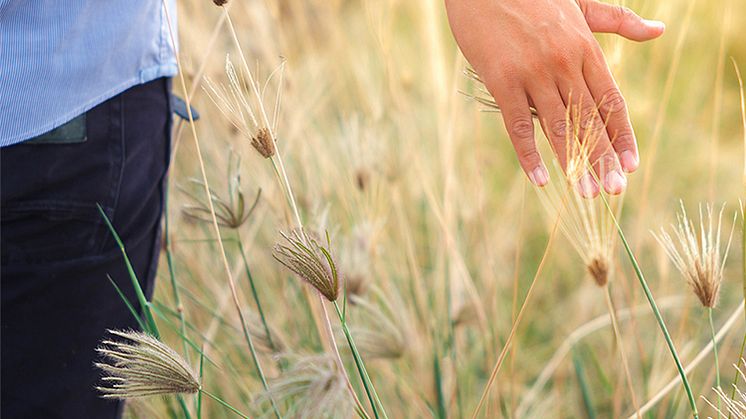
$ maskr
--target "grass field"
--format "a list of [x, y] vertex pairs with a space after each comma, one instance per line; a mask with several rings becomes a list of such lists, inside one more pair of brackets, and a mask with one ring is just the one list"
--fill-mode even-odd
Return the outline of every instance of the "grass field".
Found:
[[[354, 417], [356, 408], [331, 346], [322, 305], [326, 306], [338, 350], [355, 393], [372, 419], [374, 413], [334, 306], [273, 258], [273, 246], [300, 221], [309, 231], [329, 234], [332, 253], [348, 295], [337, 298], [350, 332], [388, 418], [463, 417], [581, 418], [634, 417], [638, 407], [646, 418], [678, 418], [692, 415], [686, 392], [679, 382], [662, 391], [679, 374], [628, 256], [613, 229], [609, 231], [609, 289], [597, 285], [552, 211], [546, 211], [547, 192], [534, 190], [521, 171], [500, 119], [458, 92], [477, 88], [463, 73], [467, 65], [451, 37], [440, 0], [344, 0], [232, 1], [226, 5], [246, 60], [245, 66], [222, 9], [205, 0], [178, 2], [180, 57], [187, 88], [200, 115], [194, 134], [187, 123], [176, 122], [167, 219], [168, 230], [152, 309], [164, 340], [197, 370], [204, 351], [202, 387], [250, 417], [274, 417], [273, 402], [281, 417]], [[619, 222], [647, 280], [684, 366], [700, 359], [687, 375], [701, 417], [717, 417], [716, 372], [707, 313], [651, 232], [675, 223], [680, 200], [697, 223], [699, 203], [725, 204], [721, 249], [735, 228], [712, 325], [723, 332], [718, 347], [721, 386], [729, 396], [745, 331], [742, 217], [738, 202], [745, 197], [744, 138], [738, 82], [733, 62], [746, 72], [746, 0], [631, 2], [625, 4], [648, 17], [668, 23], [664, 37], [642, 45], [608, 35], [598, 36], [629, 107], [641, 149], [641, 169], [631, 176], [623, 201], [615, 200]], [[276, 139], [277, 155], [265, 160], [251, 145], [252, 134], [233, 126], [210, 87], [227, 86], [226, 55], [244, 77], [248, 66], [257, 80]], [[197, 418], [197, 396], [183, 396], [183, 408], [172, 398], [137, 398], [128, 405], [131, 418], [184, 417], [184, 407]], [[216, 211], [239, 207], [239, 190], [247, 212], [261, 188], [255, 209], [243, 223], [240, 215], [220, 228], [225, 260], [209, 213], [198, 154], [212, 192], [227, 204]], [[204, 399], [201, 417], [239, 417], [213, 400]], [[257, 356], [252, 358], [236, 308], [238, 302]], [[270, 333], [268, 340], [247, 274], [247, 265]], [[261, 365], [269, 390], [265, 390], [254, 361]], [[551, 187], [562, 189], [561, 175], [554, 173]], [[609, 302], [614, 309], [618, 340], [609, 315]], [[493, 384], [484, 391], [499, 360]], [[288, 188], [298, 209], [288, 204]], [[539, 133], [545, 157], [549, 147]], [[178, 78], [174, 90], [184, 93]]]

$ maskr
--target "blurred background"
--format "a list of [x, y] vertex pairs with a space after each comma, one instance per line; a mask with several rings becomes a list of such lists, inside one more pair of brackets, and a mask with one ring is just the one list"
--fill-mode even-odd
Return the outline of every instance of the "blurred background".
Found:
[[[462, 74], [467, 65], [452, 39], [441, 0], [283, 0], [234, 0], [226, 4], [248, 63], [262, 86], [266, 82], [265, 106], [274, 110], [277, 91], [282, 93], [276, 140], [305, 224], [318, 231], [329, 231], [350, 295], [350, 323], [389, 418], [471, 417], [545, 251], [553, 222], [519, 167], [498, 114], [486, 112], [458, 91], [472, 92], [476, 87]], [[680, 200], [696, 216], [698, 203], [726, 204], [722, 240], [727, 239], [744, 193], [744, 139], [738, 83], [731, 58], [746, 72], [746, 0], [630, 2], [624, 4], [647, 18], [663, 20], [668, 26], [663, 38], [641, 45], [612, 35], [597, 35], [627, 102], [641, 150], [641, 168], [630, 177], [620, 221], [652, 289], [685, 366], [709, 343], [709, 327], [705, 312], [650, 232], [675, 222]], [[583, 262], [563, 235], [556, 236], [511, 347], [479, 417], [627, 417], [635, 411], [620, 365], [619, 350], [629, 359], [637, 404], [642, 406], [678, 374], [625, 253], [616, 245], [610, 285], [623, 345], [615, 344], [603, 291], [587, 276]], [[226, 84], [225, 59], [241, 62], [220, 8], [205, 0], [181, 0], [178, 5], [180, 60], [200, 118], [196, 126], [211, 189], [220, 197], [230, 194], [228, 169], [240, 155], [240, 187], [249, 202], [262, 189], [256, 210], [240, 229], [223, 229], [227, 252], [246, 312], [255, 311], [236, 238], [239, 234], [268, 321], [283, 343], [282, 356], [265, 349], [260, 357], [285, 417], [352, 417], [349, 399], [336, 401], [322, 414], [301, 408], [317, 382], [307, 379], [291, 396], [278, 387], [302, 375], [292, 365], [323, 352], [306, 296], [307, 287], [272, 258], [271, 248], [288, 225], [288, 209], [271, 167], [232, 125], [204, 90], [205, 80]], [[189, 325], [187, 332], [220, 366], [205, 365], [205, 386], [255, 418], [272, 414], [245, 347], [212, 227], [183, 216], [183, 207], [204, 192], [189, 180], [200, 176], [194, 140], [186, 124], [176, 123], [168, 211], [174, 275], [181, 293], [181, 307], [176, 306], [164, 252], [155, 300], [173, 326], [181, 309]], [[732, 316], [744, 302], [740, 214], [724, 274], [721, 300], [714, 312], [716, 330], [732, 320], [718, 350], [724, 388], [730, 389], [744, 334], [744, 315]], [[715, 403], [713, 358], [710, 353], [688, 374], [703, 417], [716, 415], [703, 398]], [[678, 384], [647, 409], [646, 418], [686, 417], [689, 409], [682, 387]], [[130, 417], [169, 417], [175, 404], [167, 399], [130, 402]], [[205, 400], [206, 417], [229, 417], [230, 413]], [[181, 349], [178, 334], [166, 328], [166, 341]], [[543, 134], [536, 132], [546, 157], [550, 155]], [[192, 350], [189, 362], [199, 362]]]

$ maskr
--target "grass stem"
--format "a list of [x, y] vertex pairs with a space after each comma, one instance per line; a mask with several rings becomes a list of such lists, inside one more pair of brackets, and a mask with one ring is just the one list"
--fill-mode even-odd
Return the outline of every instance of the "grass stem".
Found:
[[277, 353], [277, 348], [272, 338], [270, 329], [267, 323], [263, 308], [262, 307], [251, 271], [248, 262], [242, 239], [239, 232], [237, 232], [237, 241], [249, 283], [253, 298], [257, 308], [257, 311], [259, 315], [270, 347], [273, 352]]
[[337, 302], [335, 300], [333, 304], [340, 320], [344, 334], [346, 338], [359, 374], [372, 407], [375, 418], [380, 418], [379, 413], [383, 418], [388, 419], [388, 417], [366, 369], [362, 358], [360, 355], [353, 338], [347, 325], [345, 316], [342, 313]]
[[205, 390], [201, 389], [200, 393], [205, 395], [209, 397], [234, 413], [239, 416], [246, 419], [250, 419], [251, 417], [241, 412], [237, 409], [217, 396]]
[[681, 377], [694, 418], [698, 419], [699, 415], [694, 396], [690, 385], [674, 344], [666, 326], [665, 322], [660, 312], [642, 271], [619, 223], [603, 192], [600, 196], [604, 203], [613, 221], [628, 256], [633, 266], [634, 270], [657, 321], [666, 341], [668, 347], [674, 359], [678, 372]]

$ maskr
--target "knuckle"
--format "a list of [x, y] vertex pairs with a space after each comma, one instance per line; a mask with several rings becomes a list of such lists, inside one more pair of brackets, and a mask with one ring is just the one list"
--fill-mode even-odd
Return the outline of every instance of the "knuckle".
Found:
[[608, 90], [601, 98], [599, 105], [599, 109], [604, 117], [608, 117], [608, 115], [624, 111], [626, 108], [626, 104], [624, 98], [618, 88], [614, 87], [614, 88]]
[[630, 131], [625, 130], [624, 132], [616, 133], [612, 139], [611, 138], [612, 146], [617, 150], [625, 150], [633, 148], [635, 141], [634, 136]]
[[587, 106], [581, 113], [581, 127], [586, 133], [586, 135], [590, 134], [595, 135], [599, 134], [600, 132], [604, 130], [605, 126], [603, 122], [599, 117], [595, 107]]
[[529, 145], [516, 147], [516, 153], [519, 160], [524, 166], [533, 166], [532, 162], [533, 163], [538, 162], [540, 159], [539, 153], [533, 144]]
[[567, 70], [571, 68], [573, 60], [571, 58], [569, 53], [560, 49], [553, 49], [550, 53], [550, 59], [553, 66], [558, 69], [563, 70]]
[[557, 138], [564, 138], [566, 135], [568, 126], [568, 122], [564, 119], [558, 119], [553, 121], [549, 124], [550, 134], [551, 135]]
[[627, 7], [619, 5], [613, 7], [612, 12], [614, 19], [618, 21], [621, 21], [631, 16], [634, 16], [634, 12], [630, 9]]
[[534, 128], [532, 120], [528, 118], [523, 117], [513, 119], [509, 124], [508, 129], [510, 137], [516, 141], [533, 141]]

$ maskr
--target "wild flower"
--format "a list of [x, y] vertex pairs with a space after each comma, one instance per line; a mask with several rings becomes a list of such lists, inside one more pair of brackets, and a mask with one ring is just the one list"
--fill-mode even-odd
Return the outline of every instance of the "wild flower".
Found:
[[[239, 171], [240, 165], [240, 158], [231, 156], [228, 166], [228, 197], [224, 198], [211, 191], [211, 197], [217, 221], [219, 225], [236, 230], [245, 223], [256, 208], [261, 196], [261, 189], [258, 190], [253, 202], [249, 207], [247, 205], [244, 193], [241, 187], [241, 180]], [[186, 189], [180, 188], [194, 203], [183, 207], [183, 213], [189, 218], [207, 223], [212, 223], [212, 217], [209, 204], [203, 197], [190, 193]], [[191, 183], [204, 189], [204, 183], [196, 179], [190, 179]]]
[[661, 245], [674, 265], [682, 274], [703, 306], [709, 308], [713, 308], [717, 305], [723, 275], [723, 271], [734, 232], [733, 228], [724, 250], [721, 255], [721, 232], [722, 222], [725, 205], [722, 206], [716, 218], [712, 204], [706, 204], [704, 210], [699, 204], [699, 224], [697, 229], [689, 217], [681, 200], [680, 205], [681, 212], [677, 214], [677, 223], [671, 226], [673, 237], [662, 227], [659, 234], [653, 233], [656, 239]]
[[281, 232], [284, 241], [278, 243], [274, 246], [273, 255], [275, 259], [297, 275], [303, 280], [320, 292], [329, 301], [336, 301], [339, 295], [340, 281], [337, 266], [332, 256], [330, 239], [327, 233], [327, 247], [322, 246], [312, 233], [307, 232], [303, 229], [295, 229], [289, 235]]
[[147, 396], [192, 393], [198, 392], [201, 388], [198, 378], [184, 359], [172, 349], [154, 337], [146, 333], [131, 331], [109, 330], [109, 333], [124, 340], [104, 340], [97, 349], [98, 353], [104, 356], [105, 360], [94, 365], [103, 371], [102, 386], [96, 387], [104, 398], [126, 399]]

